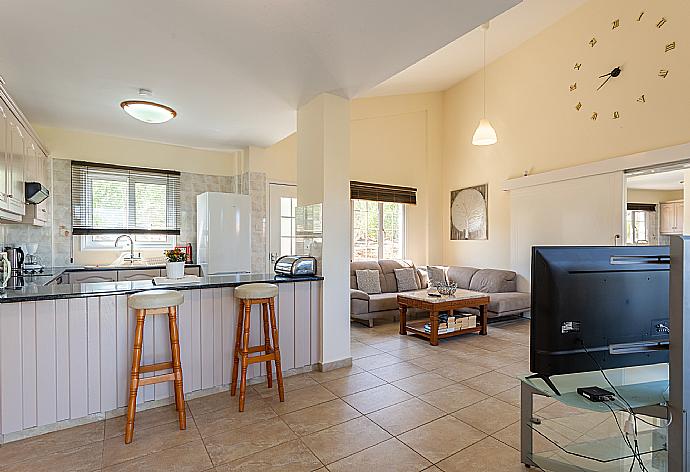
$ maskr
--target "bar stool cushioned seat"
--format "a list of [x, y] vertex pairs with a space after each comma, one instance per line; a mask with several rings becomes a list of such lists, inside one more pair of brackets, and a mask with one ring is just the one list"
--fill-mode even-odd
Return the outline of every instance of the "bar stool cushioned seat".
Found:
[[250, 283], [252, 284], [241, 285], [235, 289], [235, 297], [242, 299], [262, 299], [274, 297], [278, 295], [278, 287], [275, 285], [267, 283]]
[[183, 294], [178, 291], [170, 290], [151, 290], [134, 294], [128, 297], [128, 306], [134, 309], [142, 310], [146, 309], [165, 308], [173, 306], [178, 306], [182, 304], [184, 300]]

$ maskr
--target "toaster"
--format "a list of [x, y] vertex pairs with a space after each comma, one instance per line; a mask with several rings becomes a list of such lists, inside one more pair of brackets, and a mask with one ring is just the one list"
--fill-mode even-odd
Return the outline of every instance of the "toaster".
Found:
[[315, 258], [310, 256], [289, 255], [280, 257], [275, 264], [274, 270], [276, 274], [287, 276], [305, 276], [316, 275], [317, 271], [317, 262]]

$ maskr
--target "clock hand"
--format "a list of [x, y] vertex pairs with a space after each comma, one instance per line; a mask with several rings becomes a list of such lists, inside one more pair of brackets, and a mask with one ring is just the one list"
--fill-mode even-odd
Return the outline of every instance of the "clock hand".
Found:
[[602, 78], [607, 77], [612, 75], [611, 71], [610, 73], [604, 74], [605, 75], [600, 75], [599, 78]]
[[597, 89], [597, 91], [599, 90], [611, 79], [612, 75], [609, 75], [606, 79]]

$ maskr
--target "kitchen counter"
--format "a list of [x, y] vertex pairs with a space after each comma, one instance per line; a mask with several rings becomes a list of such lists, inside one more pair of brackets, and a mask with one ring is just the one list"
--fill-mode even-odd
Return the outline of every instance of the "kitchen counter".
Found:
[[74, 268], [69, 268], [61, 272], [46, 276], [24, 276], [24, 287], [6, 288], [0, 292], [0, 303], [6, 303], [62, 299], [97, 296], [129, 294], [147, 290], [159, 289], [185, 290], [230, 287], [235, 287], [241, 284], [263, 282], [279, 284], [284, 283], [293, 283], [303, 281], [318, 281], [324, 279], [319, 276], [306, 276], [290, 277], [261, 273], [244, 273], [206, 276], [200, 277], [199, 283], [190, 283], [175, 285], [155, 286], [152, 281], [127, 281], [72, 284], [45, 285], [65, 272], [72, 272]]
[[[127, 404], [136, 314], [127, 305], [128, 294], [157, 288], [180, 290], [185, 299], [178, 309], [179, 335], [185, 393], [197, 396], [225, 390], [231, 381], [233, 352], [240, 300], [235, 297], [235, 286], [254, 282], [268, 282], [277, 284], [279, 291], [275, 304], [281, 354], [281, 366], [286, 375], [312, 368], [320, 362], [322, 286], [322, 277], [289, 277], [258, 273], [203, 276], [198, 283], [173, 286], [154, 286], [151, 280], [44, 285], [51, 276], [28, 277], [25, 287], [0, 291], [0, 442], [67, 426], [122, 413]], [[167, 316], [146, 316], [142, 363], [148, 364], [166, 361], [171, 356]], [[153, 405], [170, 402], [173, 392], [169, 382], [140, 387], [137, 403]], [[250, 345], [259, 345], [262, 341], [260, 305], [252, 306]], [[247, 378], [257, 381], [266, 374], [264, 362], [249, 366]], [[343, 316], [347, 316], [347, 307], [343, 307]]]

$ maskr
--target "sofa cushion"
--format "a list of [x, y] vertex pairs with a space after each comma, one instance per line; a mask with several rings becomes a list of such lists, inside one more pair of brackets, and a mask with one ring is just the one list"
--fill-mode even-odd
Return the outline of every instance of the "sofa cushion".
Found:
[[430, 284], [446, 283], [448, 282], [447, 273], [448, 268], [440, 266], [428, 266], [427, 269], [428, 271]]
[[369, 312], [374, 312], [392, 310], [398, 309], [397, 298], [397, 293], [382, 293], [380, 294], [375, 294], [370, 296], [369, 307]]
[[417, 274], [420, 280], [420, 289], [424, 289], [429, 287], [429, 277], [427, 269], [423, 268], [417, 268]]
[[380, 280], [381, 286], [383, 283], [383, 275], [380, 267], [377, 261], [369, 261], [354, 261], [350, 263], [350, 288], [354, 289], [358, 289], [356, 277], [356, 270], [376, 270], [380, 272]]
[[521, 292], [506, 292], [502, 293], [490, 293], [490, 302], [488, 306], [488, 311], [499, 314], [508, 312], [527, 311], [530, 309], [530, 294]]
[[397, 287], [399, 292], [417, 290], [420, 288], [415, 274], [416, 270], [413, 268], [404, 268], [402, 269], [394, 269], [394, 274], [396, 278]]
[[358, 299], [351, 299], [351, 314], [364, 314], [369, 312], [369, 302], [364, 300]]
[[356, 276], [358, 289], [368, 294], [381, 294], [381, 287], [379, 275], [379, 271], [373, 270], [362, 269], [355, 272]]
[[471, 290], [489, 293], [516, 292], [516, 273], [512, 271], [493, 269], [482, 269], [477, 271], [472, 277], [468, 288]]
[[[394, 270], [400, 268], [415, 268], [414, 264], [410, 261], [404, 260], [380, 259], [378, 262], [383, 274], [383, 279], [381, 285], [382, 293], [393, 293], [398, 291], [397, 282], [395, 277]], [[417, 280], [418, 287], [420, 284], [415, 270], [415, 272], [415, 276]]]
[[455, 282], [460, 289], [470, 289], [470, 283], [473, 277], [473, 276], [480, 270], [472, 267], [467, 267], [449, 266], [447, 272], [448, 282]]

